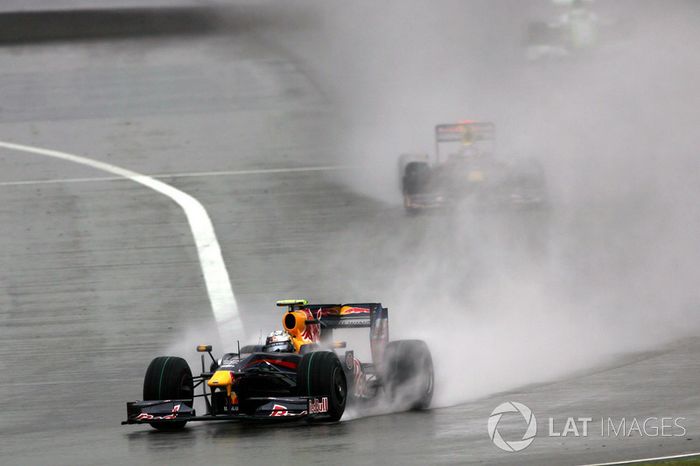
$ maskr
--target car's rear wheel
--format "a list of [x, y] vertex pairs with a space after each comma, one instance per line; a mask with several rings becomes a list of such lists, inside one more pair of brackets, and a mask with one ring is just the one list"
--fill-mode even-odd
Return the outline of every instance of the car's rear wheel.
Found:
[[431, 354], [426, 343], [420, 340], [400, 340], [388, 343], [385, 350], [384, 367], [384, 380], [386, 392], [392, 402], [406, 408], [416, 410], [427, 409], [432, 399], [434, 386], [434, 372]]
[[[154, 358], [149, 365], [144, 379], [143, 394], [144, 401], [157, 400], [184, 400], [187, 406], [192, 407], [194, 391], [191, 371], [189, 365], [183, 358], [168, 356]], [[180, 430], [186, 425], [186, 421], [164, 421], [160, 422], [151, 422], [150, 425], [158, 430], [167, 431]]]
[[316, 398], [328, 398], [328, 416], [331, 421], [338, 421], [343, 416], [347, 401], [347, 385], [344, 371], [336, 354], [330, 351], [316, 351], [303, 355], [298, 368], [297, 379], [298, 395], [303, 396], [308, 396]]

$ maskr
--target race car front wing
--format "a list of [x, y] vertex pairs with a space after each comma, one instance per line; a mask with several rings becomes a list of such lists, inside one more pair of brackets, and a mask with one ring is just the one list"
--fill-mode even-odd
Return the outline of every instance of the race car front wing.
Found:
[[243, 420], [277, 420], [307, 417], [314, 418], [327, 416], [328, 410], [328, 397], [268, 397], [266, 398], [250, 398], [249, 401], [255, 402], [258, 406], [252, 413], [241, 413], [236, 405], [222, 414], [209, 414], [197, 417], [195, 410], [189, 406], [190, 400], [163, 400], [127, 402], [127, 420], [121, 424], [143, 424], [155, 422], [160, 423], [190, 421], [220, 421]]

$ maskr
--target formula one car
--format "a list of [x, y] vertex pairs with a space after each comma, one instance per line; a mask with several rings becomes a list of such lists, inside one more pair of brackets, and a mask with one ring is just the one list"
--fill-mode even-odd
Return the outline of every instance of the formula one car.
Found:
[[[208, 353], [212, 361], [209, 370], [205, 371], [205, 357], [202, 353], [202, 373], [194, 377], [187, 362], [182, 358], [170, 356], [154, 358], [146, 372], [143, 389], [143, 401], [127, 402], [127, 420], [121, 424], [148, 424], [159, 430], [181, 430], [188, 421], [305, 419], [311, 421], [339, 421], [349, 403], [371, 404], [383, 399], [407, 409], [426, 409], [431, 402], [434, 382], [432, 359], [427, 345], [421, 340], [388, 341], [388, 309], [377, 303], [343, 304], [309, 304], [304, 300], [283, 300], [276, 304], [288, 308], [283, 318], [283, 330], [270, 333], [264, 345], [250, 345], [216, 359], [211, 354], [212, 346], [198, 345], [197, 352]], [[347, 351], [339, 358], [335, 350], [347, 347], [345, 342], [333, 341], [333, 329], [347, 329], [368, 327], [372, 363], [362, 362], [355, 357], [354, 351]], [[194, 398], [204, 399], [205, 415], [195, 413]]]
[[[454, 124], [442, 124], [435, 127], [436, 160], [432, 164], [427, 155], [402, 155], [399, 159], [399, 169], [404, 206], [408, 212], [413, 213], [420, 210], [433, 208], [468, 200], [481, 205], [504, 205], [539, 206], [544, 203], [546, 194], [544, 172], [536, 160], [508, 161], [494, 158], [494, 123], [465, 121]], [[441, 157], [441, 150], [450, 145], [451, 151], [445, 160]]]
[[630, 15], [619, 17], [613, 1], [604, 8], [594, 8], [593, 0], [552, 0], [547, 12], [548, 20], [541, 19], [530, 21], [527, 25], [524, 42], [526, 58], [531, 62], [547, 62], [576, 59], [594, 55], [624, 53], [618, 48], [630, 40]]
[[575, 0], [570, 3], [569, 11], [560, 15], [555, 21], [533, 21], [528, 24], [526, 38], [526, 57], [531, 61], [546, 59], [560, 59], [572, 56], [597, 47], [600, 26], [598, 16], [580, 0]]

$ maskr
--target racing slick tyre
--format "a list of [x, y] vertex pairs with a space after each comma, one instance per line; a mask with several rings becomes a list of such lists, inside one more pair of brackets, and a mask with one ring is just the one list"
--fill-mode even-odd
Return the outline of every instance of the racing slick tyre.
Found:
[[297, 384], [299, 396], [308, 396], [317, 398], [326, 397], [328, 401], [328, 416], [330, 421], [338, 421], [342, 416], [346, 406], [347, 398], [347, 384], [345, 374], [336, 353], [329, 351], [316, 351], [305, 354], [300, 361], [297, 373]]
[[409, 409], [416, 410], [428, 409], [432, 399], [434, 386], [434, 373], [432, 359], [428, 346], [423, 340], [400, 340], [387, 343], [385, 351], [384, 379], [386, 389], [391, 401], [402, 404], [406, 404]]
[[[192, 407], [194, 391], [191, 371], [187, 361], [179, 357], [164, 356], [153, 359], [149, 365], [144, 379], [143, 396], [143, 401], [158, 400], [185, 400], [187, 406]], [[186, 425], [186, 421], [177, 422], [166, 421], [162, 422], [151, 422], [150, 425], [156, 429], [163, 431], [169, 431], [180, 430]]]

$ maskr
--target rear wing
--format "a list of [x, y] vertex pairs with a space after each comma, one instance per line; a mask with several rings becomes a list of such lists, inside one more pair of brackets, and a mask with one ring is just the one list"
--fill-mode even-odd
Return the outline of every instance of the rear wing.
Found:
[[389, 340], [388, 321], [388, 308], [382, 307], [381, 303], [347, 303], [349, 304], [309, 305], [303, 307], [309, 310], [318, 322], [326, 337], [331, 337], [333, 329], [370, 328], [370, 344], [373, 360], [376, 364], [383, 360], [384, 349]]
[[495, 124], [488, 122], [463, 122], [465, 123], [447, 124], [440, 124], [435, 127], [435, 138], [437, 143], [446, 142], [456, 142], [469, 143], [478, 141], [491, 140], [495, 139]]
[[485, 141], [495, 141], [495, 124], [488, 122], [475, 122], [469, 121], [451, 124], [440, 124], [435, 127], [435, 146], [437, 159], [440, 160], [440, 143], [460, 143], [463, 145], [469, 145]]
[[350, 303], [346, 304], [317, 304], [305, 306], [318, 321], [322, 329], [347, 328], [371, 328], [373, 321], [388, 318], [388, 309], [382, 307], [380, 303]]

